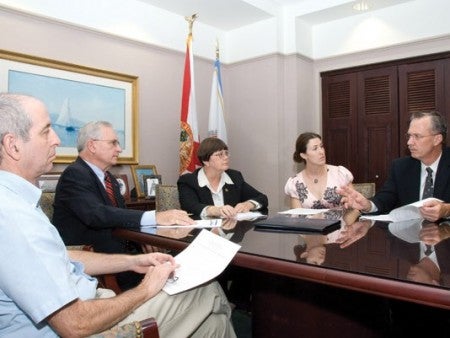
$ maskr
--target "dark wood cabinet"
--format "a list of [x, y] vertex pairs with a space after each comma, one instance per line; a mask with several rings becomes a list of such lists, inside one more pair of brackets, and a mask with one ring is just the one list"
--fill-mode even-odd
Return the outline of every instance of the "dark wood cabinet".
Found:
[[450, 120], [450, 53], [442, 53], [425, 56], [322, 73], [322, 103], [323, 129], [322, 133], [327, 153], [327, 163], [346, 166], [353, 174], [356, 182], [375, 182], [378, 189], [386, 179], [392, 159], [409, 154], [406, 145], [405, 135], [407, 131], [411, 112], [423, 110], [438, 110]]
[[398, 128], [398, 108], [397, 85], [397, 67], [384, 67], [386, 68], [363, 71], [358, 73], [358, 102], [357, 127], [356, 132], [357, 136], [356, 147], [357, 169], [355, 176], [356, 180], [363, 182], [374, 182], [378, 188], [385, 180], [387, 176], [386, 171], [391, 161], [398, 156], [398, 147], [399, 143]]
[[145, 211], [150, 210], [155, 210], [155, 199], [153, 198], [148, 198], [150, 199], [144, 198], [139, 198], [141, 199], [134, 198], [130, 198], [132, 199], [126, 200], [126, 205], [128, 209], [143, 210]]
[[322, 84], [323, 130], [322, 135], [326, 150], [327, 158], [328, 163], [345, 166], [353, 173], [357, 171], [356, 150], [354, 147], [357, 143], [357, 79], [357, 73], [348, 73], [339, 75], [322, 77]]
[[[411, 112], [425, 110], [436, 110], [446, 115], [449, 122], [450, 113], [445, 107], [445, 68], [448, 67], [450, 59], [444, 59], [435, 61], [407, 64], [399, 66], [399, 94], [401, 99], [399, 103], [400, 130], [401, 136], [407, 132], [409, 121], [409, 116]], [[408, 153], [406, 145], [406, 141], [404, 141], [400, 148], [400, 155], [405, 157]], [[446, 85], [450, 87], [448, 80]]]

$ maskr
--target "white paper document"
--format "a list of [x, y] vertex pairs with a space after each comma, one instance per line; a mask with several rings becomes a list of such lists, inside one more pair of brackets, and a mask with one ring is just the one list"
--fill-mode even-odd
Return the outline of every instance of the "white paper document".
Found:
[[316, 209], [298, 208], [288, 210], [279, 212], [278, 213], [282, 214], [301, 215], [312, 215], [328, 211], [330, 209]]
[[192, 225], [151, 225], [141, 226], [141, 229], [152, 228], [168, 228], [166, 229], [173, 228], [187, 227], [192, 228], [210, 228], [221, 227], [222, 223], [222, 219], [206, 219], [204, 220], [196, 220], [194, 224]]
[[219, 275], [227, 266], [240, 248], [240, 246], [207, 230], [202, 230], [200, 233], [190, 245], [175, 257], [175, 261], [181, 266], [175, 272], [173, 280], [167, 282], [163, 289], [167, 294], [172, 295], [187, 290], [209, 281]]
[[359, 219], [366, 219], [378, 221], [395, 222], [411, 220], [417, 219], [421, 219], [422, 217], [420, 213], [419, 208], [423, 206], [424, 202], [432, 200], [437, 200], [435, 201], [443, 202], [440, 200], [432, 197], [422, 200], [400, 207], [393, 210], [388, 214], [380, 215], [362, 215]]
[[245, 212], [241, 213], [237, 213], [235, 219], [239, 221], [242, 220], [253, 220], [261, 217], [265, 217], [266, 216], [259, 212]]

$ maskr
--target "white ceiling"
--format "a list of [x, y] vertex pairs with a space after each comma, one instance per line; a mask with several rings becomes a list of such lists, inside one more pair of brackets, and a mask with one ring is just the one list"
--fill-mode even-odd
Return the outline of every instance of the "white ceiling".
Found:
[[[353, 5], [362, 0], [243, 0], [138, 0], [143, 2], [177, 14], [183, 16], [189, 16], [195, 13], [199, 14], [198, 15], [197, 21], [211, 26], [224, 31], [228, 31], [274, 17], [286, 15], [295, 17], [311, 25], [318, 24], [360, 14], [362, 13], [352, 9]], [[369, 7], [369, 11], [372, 11], [396, 5], [413, 0], [363, 0]]]
[[[0, 0], [0, 9], [11, 9], [91, 29], [174, 50], [184, 51], [184, 38], [187, 31], [187, 25], [183, 17], [198, 14], [195, 36], [195, 55], [209, 59], [215, 58], [215, 48], [210, 47], [220, 41], [222, 62], [231, 63], [273, 53], [290, 54], [295, 53], [315, 60], [422, 41], [433, 41], [450, 35], [450, 0], [96, 0]], [[359, 13], [352, 8], [354, 4], [362, 1], [366, 2], [370, 10]], [[449, 46], [441, 45], [441, 50], [449, 50]]]

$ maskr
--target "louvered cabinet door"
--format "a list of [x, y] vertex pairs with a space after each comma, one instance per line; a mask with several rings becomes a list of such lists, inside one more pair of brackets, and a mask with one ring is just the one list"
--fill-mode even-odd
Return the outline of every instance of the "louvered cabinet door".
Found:
[[327, 157], [327, 163], [335, 165], [342, 165], [349, 169], [354, 175], [357, 170], [357, 131], [357, 77], [356, 73], [349, 73], [349, 74], [326, 76], [322, 76], [322, 118], [323, 128], [322, 135]]
[[[436, 110], [446, 115], [447, 121], [450, 121], [450, 111], [446, 111], [446, 104], [445, 85], [450, 86], [449, 82], [444, 85], [445, 73], [445, 65], [449, 63], [449, 59], [399, 65], [399, 94], [400, 134], [403, 135], [407, 132], [411, 113], [417, 111], [423, 111]], [[409, 154], [405, 141], [400, 149], [400, 154], [403, 156]]]
[[392, 160], [399, 156], [399, 143], [403, 141], [403, 137], [399, 139], [398, 94], [397, 67], [395, 66], [381, 68], [358, 72], [358, 112], [357, 117], [358, 153], [358, 181], [363, 182], [375, 182], [377, 189], [385, 182]]

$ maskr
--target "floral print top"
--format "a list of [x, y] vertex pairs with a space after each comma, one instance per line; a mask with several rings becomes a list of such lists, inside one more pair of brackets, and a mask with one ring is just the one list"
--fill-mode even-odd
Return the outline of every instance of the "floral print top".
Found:
[[337, 187], [345, 186], [353, 181], [353, 175], [349, 170], [342, 166], [327, 165], [328, 172], [327, 173], [327, 183], [325, 191], [321, 199], [318, 198], [309, 191], [304, 181], [302, 171], [295, 176], [288, 179], [285, 188], [285, 192], [288, 196], [299, 199], [303, 208], [320, 209], [324, 209], [338, 207], [340, 204], [341, 196], [336, 191]]

